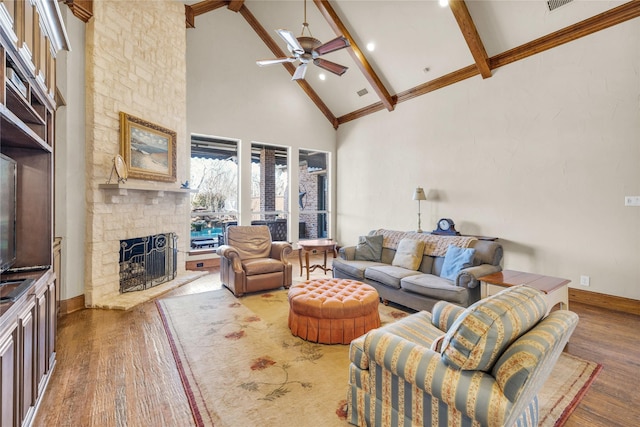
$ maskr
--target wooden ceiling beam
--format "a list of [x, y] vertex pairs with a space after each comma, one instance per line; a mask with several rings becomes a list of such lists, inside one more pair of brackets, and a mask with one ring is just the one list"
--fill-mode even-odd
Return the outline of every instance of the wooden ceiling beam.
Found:
[[490, 62], [486, 52], [485, 48], [464, 0], [449, 0], [449, 6], [454, 16], [463, 35], [480, 73], [483, 78], [487, 78], [491, 77], [491, 73]]
[[314, 0], [315, 4], [334, 31], [337, 36], [344, 36], [349, 42], [351, 46], [348, 50], [363, 74], [378, 96], [385, 107], [389, 111], [393, 111], [396, 101], [390, 94], [371, 66], [346, 27], [343, 23], [327, 0]]
[[[257, 34], [276, 57], [283, 57], [287, 56], [275, 41], [258, 21], [245, 5], [242, 5], [239, 10], [240, 13], [251, 27]], [[318, 95], [312, 88], [306, 80], [295, 80], [301, 88], [320, 110], [331, 123], [335, 130], [338, 126], [338, 120], [324, 103]], [[294, 75], [296, 68], [292, 63], [284, 63], [282, 64], [292, 77]]]
[[244, 3], [244, 0], [230, 0], [228, 5], [228, 9], [234, 12], [239, 12]]
[[635, 18], [640, 17], [640, 0], [633, 0], [617, 7], [557, 31], [494, 56], [490, 59], [492, 68], [497, 68], [539, 53], [624, 22]]
[[228, 4], [230, 9], [230, 1], [220, 0], [205, 0], [198, 3], [191, 5], [185, 5], [185, 22], [187, 28], [195, 28], [195, 17], [208, 12], [222, 7]]
[[193, 11], [195, 16], [197, 16], [217, 9], [223, 7], [228, 4], [228, 1], [222, 0], [205, 0], [194, 4], [190, 6]]
[[64, 3], [69, 7], [73, 14], [75, 16], [84, 22], [87, 23], [93, 15], [93, 0], [64, 0]]
[[[398, 104], [456, 83], [479, 74], [478, 66], [472, 65], [468, 66], [420, 85], [399, 93], [396, 98]], [[377, 111], [381, 110], [381, 103], [375, 103], [366, 107], [339, 117], [337, 123], [342, 124], [362, 117]]]
[[[640, 17], [640, 0], [631, 0], [631, 1], [615, 8], [565, 28], [489, 58], [490, 69], [495, 69], [580, 38], [627, 21]], [[403, 102], [452, 84], [477, 75], [479, 71], [477, 66], [469, 66], [400, 93], [397, 97], [397, 103]], [[365, 116], [381, 109], [379, 103], [375, 103], [368, 106], [342, 116], [338, 117], [338, 123], [342, 124]]]

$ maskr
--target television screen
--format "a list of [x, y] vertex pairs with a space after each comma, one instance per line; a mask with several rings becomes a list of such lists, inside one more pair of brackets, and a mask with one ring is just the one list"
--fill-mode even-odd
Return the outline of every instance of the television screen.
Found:
[[16, 210], [16, 183], [17, 167], [15, 161], [4, 155], [0, 154], [0, 272], [4, 272], [7, 269], [12, 266], [16, 258], [16, 239], [15, 232]]

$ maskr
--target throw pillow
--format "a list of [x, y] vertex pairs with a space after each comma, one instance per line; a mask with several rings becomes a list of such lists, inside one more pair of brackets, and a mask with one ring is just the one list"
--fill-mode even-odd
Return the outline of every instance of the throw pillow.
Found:
[[[466, 370], [481, 370], [487, 372], [491, 370], [495, 362], [509, 345], [526, 332], [536, 325], [546, 314], [547, 309], [543, 292], [523, 285], [511, 287], [493, 296], [481, 300], [464, 310], [447, 332], [441, 346], [440, 351], [444, 362], [455, 369]], [[506, 370], [512, 369], [512, 365], [508, 368], [502, 367]]]
[[383, 236], [381, 235], [374, 235], [372, 236], [360, 236], [358, 243], [355, 249], [355, 260], [371, 261], [375, 261], [380, 262], [382, 254]]
[[450, 244], [446, 252], [440, 276], [450, 280], [455, 281], [460, 270], [473, 266], [473, 260], [475, 253], [475, 248], [461, 248]]
[[391, 265], [405, 268], [411, 270], [418, 270], [422, 260], [424, 249], [424, 242], [419, 240], [411, 239], [402, 239], [398, 244], [395, 255]]

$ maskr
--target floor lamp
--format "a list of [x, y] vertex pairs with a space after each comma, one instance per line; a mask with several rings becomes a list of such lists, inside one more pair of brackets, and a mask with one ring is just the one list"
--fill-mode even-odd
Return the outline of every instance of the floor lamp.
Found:
[[414, 191], [413, 196], [413, 200], [417, 200], [418, 202], [418, 227], [417, 231], [418, 233], [422, 233], [421, 224], [421, 216], [420, 207], [421, 201], [426, 200], [426, 196], [424, 191], [422, 187], [417, 187]]

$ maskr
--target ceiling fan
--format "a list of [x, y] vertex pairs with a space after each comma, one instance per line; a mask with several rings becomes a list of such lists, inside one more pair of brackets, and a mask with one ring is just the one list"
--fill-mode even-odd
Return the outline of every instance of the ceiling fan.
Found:
[[[300, 80], [304, 78], [308, 64], [311, 62], [317, 66], [337, 75], [340, 76], [346, 72], [348, 67], [320, 58], [321, 56], [350, 46], [349, 41], [343, 36], [338, 37], [324, 44], [312, 36], [306, 16], [306, 0], [304, 2], [304, 20], [301, 35], [296, 38], [291, 31], [284, 29], [275, 30], [287, 44], [287, 48], [294, 56], [256, 61], [257, 65], [264, 66], [288, 62], [300, 61], [300, 65], [296, 69], [294, 74], [292, 80]], [[308, 32], [309, 36], [305, 36], [305, 30]]]

